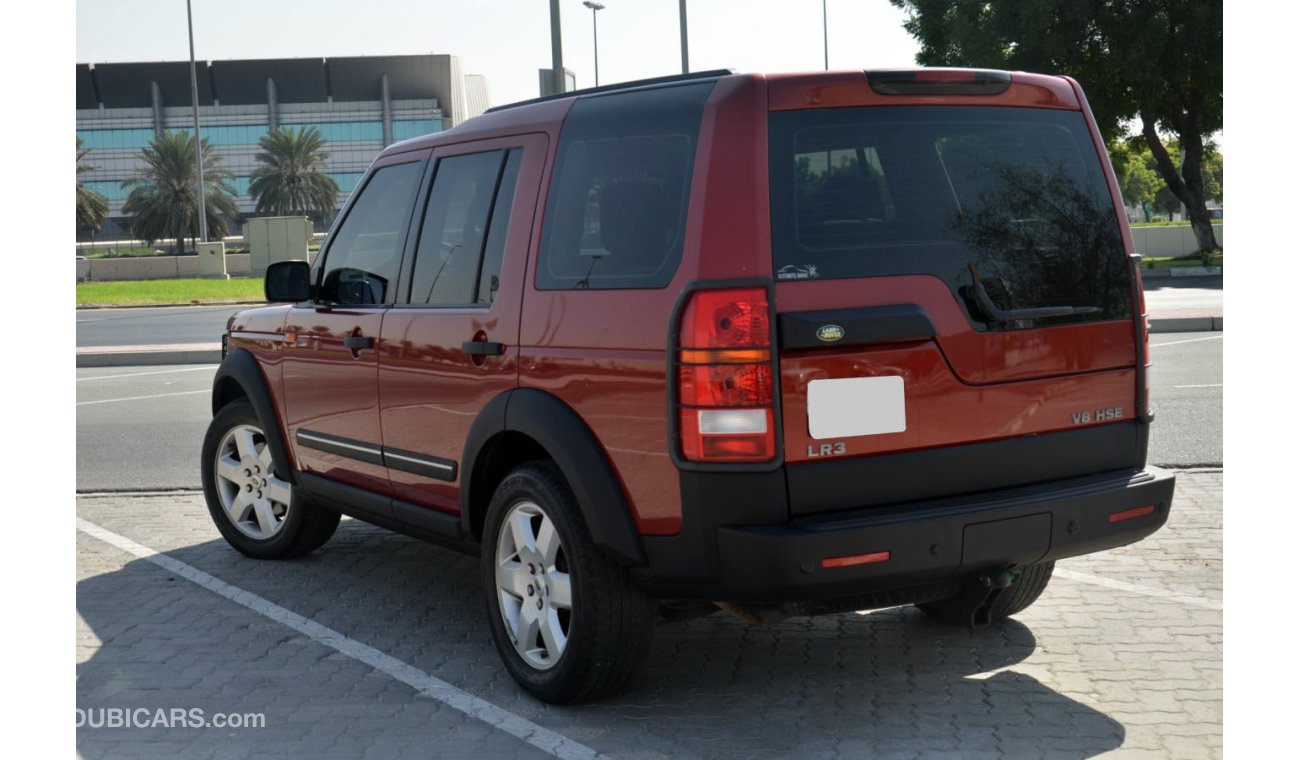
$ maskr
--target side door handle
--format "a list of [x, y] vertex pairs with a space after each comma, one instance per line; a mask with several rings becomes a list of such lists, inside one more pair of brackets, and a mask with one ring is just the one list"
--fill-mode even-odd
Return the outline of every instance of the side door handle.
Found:
[[505, 346], [502, 342], [482, 341], [464, 341], [461, 346], [463, 352], [472, 356], [492, 356], [504, 354]]
[[349, 335], [344, 337], [344, 347], [355, 351], [374, 348], [374, 338], [369, 336], [355, 335]]

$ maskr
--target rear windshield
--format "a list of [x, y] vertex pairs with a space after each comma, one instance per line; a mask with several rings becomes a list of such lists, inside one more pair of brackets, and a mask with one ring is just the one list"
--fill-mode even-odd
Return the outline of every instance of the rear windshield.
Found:
[[[960, 298], [977, 327], [1002, 329], [1124, 318], [1131, 316], [1127, 271], [1118, 222], [1099, 159], [1081, 112], [1005, 107], [911, 106], [791, 111], [771, 115], [771, 189], [774, 261], [777, 281], [893, 275], [928, 274], [943, 278]], [[1075, 307], [1073, 314], [1007, 320], [1005, 315], [1049, 307]], [[1004, 319], [992, 318], [973, 287], [977, 281]]]

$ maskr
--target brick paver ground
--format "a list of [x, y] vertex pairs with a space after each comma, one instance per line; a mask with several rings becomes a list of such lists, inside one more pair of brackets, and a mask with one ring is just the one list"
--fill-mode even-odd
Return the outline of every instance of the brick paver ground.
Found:
[[[524, 695], [503, 672], [488, 634], [474, 560], [347, 519], [325, 549], [298, 561], [260, 562], [242, 558], [219, 539], [198, 493], [80, 496], [78, 516], [238, 586], [604, 754], [629, 760], [773, 757], [823, 758], [1220, 757], [1222, 750], [1222, 473], [1217, 472], [1182, 473], [1168, 527], [1143, 543], [1058, 564], [1063, 572], [1036, 604], [1012, 622], [976, 631], [937, 627], [912, 608], [792, 620], [755, 628], [724, 615], [659, 626], [648, 664], [625, 697], [576, 709], [545, 706]], [[77, 747], [83, 757], [546, 757], [540, 750], [415, 692], [411, 687], [142, 559], [78, 532], [77, 707], [203, 708], [207, 713], [263, 712], [266, 728], [80, 728]]]

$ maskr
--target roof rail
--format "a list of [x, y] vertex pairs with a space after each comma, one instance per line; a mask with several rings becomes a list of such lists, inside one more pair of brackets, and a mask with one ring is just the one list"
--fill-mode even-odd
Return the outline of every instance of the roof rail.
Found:
[[596, 87], [587, 88], [549, 95], [488, 108], [485, 113], [495, 112], [532, 104], [565, 98], [615, 92], [649, 87], [669, 85], [699, 80], [714, 79], [737, 73], [732, 69], [717, 69], [630, 81]]

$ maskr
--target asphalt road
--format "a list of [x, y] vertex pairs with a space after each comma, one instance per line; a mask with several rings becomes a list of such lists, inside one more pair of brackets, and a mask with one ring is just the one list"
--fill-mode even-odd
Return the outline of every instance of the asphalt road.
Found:
[[219, 343], [229, 315], [247, 306], [168, 307], [119, 309], [78, 309], [76, 313], [77, 347], [170, 344]]
[[1147, 278], [1143, 283], [1148, 313], [1157, 316], [1165, 312], [1180, 312], [1190, 310], [1223, 311], [1223, 281], [1221, 277], [1183, 277]]
[[[187, 366], [77, 369], [77, 487], [78, 491], [200, 488], [199, 455], [202, 439], [210, 418], [209, 395], [215, 366]], [[1155, 336], [1152, 342], [1152, 398], [1158, 414], [1150, 442], [1149, 460], [1152, 464], [1185, 466], [1222, 464], [1222, 333], [1179, 333]]]
[[1148, 461], [1161, 465], [1195, 466], [1206, 465], [1221, 466], [1223, 461], [1223, 332], [1207, 333], [1170, 333], [1153, 336], [1151, 340], [1151, 398], [1156, 415], [1151, 434]]
[[210, 418], [210, 392], [216, 365], [188, 365], [145, 367], [88, 368], [77, 369], [77, 490], [144, 490], [200, 487], [199, 456], [203, 436]]

